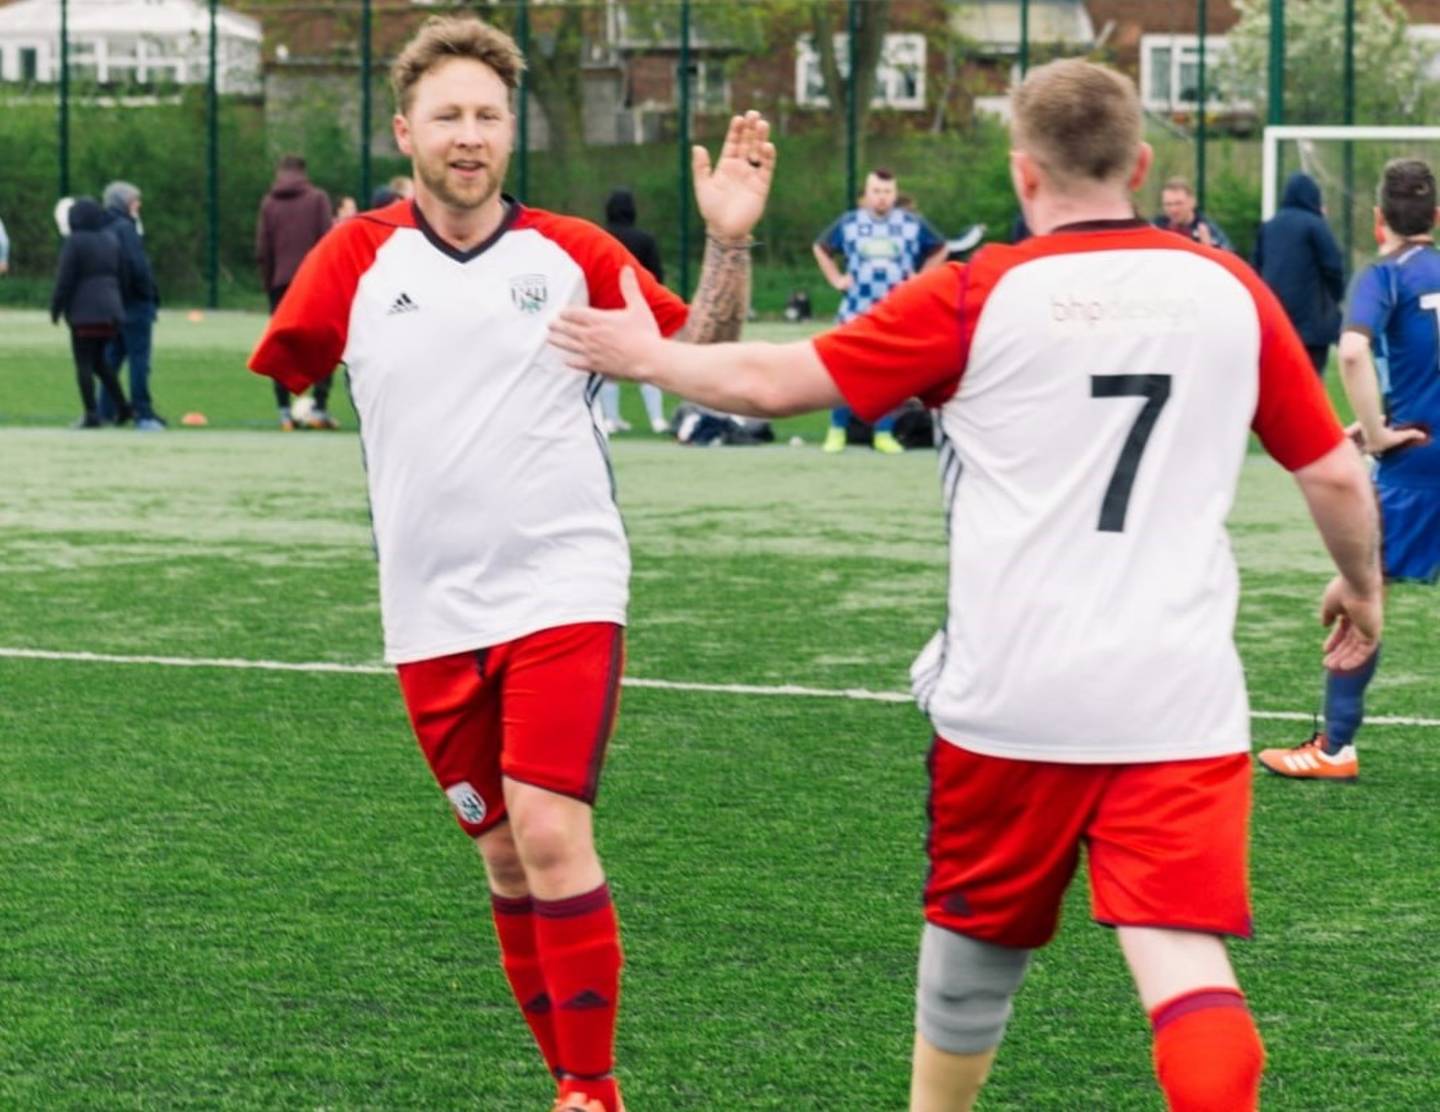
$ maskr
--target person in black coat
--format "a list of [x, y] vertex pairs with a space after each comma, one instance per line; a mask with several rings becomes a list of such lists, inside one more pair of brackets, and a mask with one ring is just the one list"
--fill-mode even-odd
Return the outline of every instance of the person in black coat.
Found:
[[1323, 373], [1327, 363], [1329, 348], [1339, 336], [1344, 285], [1343, 263], [1340, 249], [1324, 218], [1319, 185], [1308, 175], [1297, 171], [1287, 180], [1279, 209], [1273, 217], [1261, 225], [1254, 250], [1253, 265], [1282, 304], [1301, 337], [1317, 373]]
[[57, 278], [51, 300], [51, 320], [57, 324], [63, 314], [70, 329], [78, 386], [85, 413], [77, 428], [98, 428], [102, 423], [96, 401], [95, 378], [99, 378], [117, 402], [117, 423], [125, 423], [133, 416], [115, 371], [106, 358], [106, 347], [118, 333], [125, 316], [121, 291], [128, 274], [120, 246], [113, 234], [105, 230], [106, 216], [98, 203], [93, 198], [78, 198], [69, 211], [70, 233], [60, 255]]
[[[629, 190], [617, 189], [610, 194], [606, 202], [606, 230], [619, 241], [658, 282], [663, 282], [663, 266], [657, 242], [654, 236], [636, 226], [637, 212], [634, 195]], [[641, 393], [652, 429], [656, 433], [669, 432], [670, 426], [663, 412], [663, 395], [658, 387], [648, 383], [641, 385]], [[601, 389], [601, 402], [610, 431], [626, 431], [630, 426], [619, 415], [619, 384], [608, 381]]]
[[[158, 432], [166, 424], [155, 412], [149, 388], [153, 333], [160, 300], [158, 288], [143, 242], [139, 224], [142, 195], [137, 187], [125, 181], [112, 181], [105, 189], [102, 197], [108, 230], [119, 243], [127, 277], [121, 290], [125, 314], [119, 333], [110, 344], [106, 359], [118, 372], [122, 363], [128, 363], [130, 395], [137, 430]], [[114, 401], [106, 391], [98, 398], [102, 420], [116, 417]]]

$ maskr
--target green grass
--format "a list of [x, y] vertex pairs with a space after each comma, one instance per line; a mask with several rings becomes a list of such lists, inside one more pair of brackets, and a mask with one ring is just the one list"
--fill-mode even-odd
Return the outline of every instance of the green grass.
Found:
[[[267, 318], [263, 314], [218, 310], [162, 309], [155, 332], [151, 389], [157, 410], [175, 425], [185, 412], [203, 413], [212, 429], [267, 429], [275, 426], [275, 407], [270, 381], [245, 371], [246, 359], [263, 332]], [[79, 416], [80, 407], [66, 328], [52, 324], [43, 312], [0, 309], [0, 354], [6, 361], [0, 368], [0, 425], [62, 426]], [[781, 341], [806, 337], [825, 325], [760, 322], [747, 327], [746, 337]], [[651, 438], [637, 388], [622, 386], [622, 414], [636, 427], [635, 438]], [[776, 424], [777, 433], [819, 440], [826, 423], [824, 417], [808, 416]], [[351, 429], [355, 419], [340, 375], [331, 407]]]
[[[0, 1109], [544, 1109], [548, 1088], [496, 964], [481, 870], [423, 767], [391, 677], [0, 659]], [[620, 1051], [630, 1107], [646, 1110], [892, 1110], [904, 1107], [922, 862], [925, 723], [910, 705], [628, 689], [598, 808], [598, 834], [624, 923], [628, 965]], [[74, 411], [60, 334], [28, 317], [0, 316], [0, 648], [370, 664], [379, 658], [378, 611], [358, 445], [354, 436], [271, 433], [267, 385], [241, 369], [261, 319], [221, 314], [194, 325], [168, 312], [157, 345], [156, 393], [164, 413], [206, 410], [212, 429], [152, 435], [49, 429]], [[812, 447], [689, 451], [640, 435], [619, 439], [613, 450], [635, 562], [629, 673], [639, 678], [903, 690], [908, 661], [942, 614], [945, 562], [932, 455], [823, 457]], [[1412, 1109], [1440, 1106], [1434, 1056], [1440, 997], [1435, 951], [1440, 730], [1377, 724], [1363, 734], [1364, 780], [1352, 789], [1257, 780], [1254, 831], [1255, 941], [1233, 951], [1268, 1043], [1267, 1109]], [[1059, 939], [1037, 958], [981, 1108], [999, 1110], [1160, 1109], [1148, 1068], [1148, 1033], [1110, 934], [1088, 923], [1083, 886], [1074, 889]], [[1245, 583], [1238, 636], [1257, 710], [1304, 711], [1315, 703], [1319, 667], [1313, 611], [1327, 563], [1287, 476], [1258, 455], [1248, 460], [1232, 528]], [[1371, 692], [1372, 714], [1436, 718], [1440, 592], [1407, 586], [1393, 591], [1385, 662]], [[1256, 745], [1297, 741], [1306, 724], [1258, 719]]]

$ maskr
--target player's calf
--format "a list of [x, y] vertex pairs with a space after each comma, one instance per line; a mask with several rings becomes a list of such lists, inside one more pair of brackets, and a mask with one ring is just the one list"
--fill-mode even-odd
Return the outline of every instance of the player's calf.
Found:
[[911, 1112], [969, 1112], [986, 1078], [1012, 1011], [1013, 997], [1023, 979], [1030, 951], [983, 942], [927, 923], [922, 936], [917, 992], [916, 1041], [912, 1073]]
[[1243, 994], [1232, 987], [1199, 988], [1173, 997], [1151, 1011], [1156, 1072], [1171, 1112], [1252, 1112], [1259, 1107], [1259, 1089], [1264, 1066], [1264, 1048]]

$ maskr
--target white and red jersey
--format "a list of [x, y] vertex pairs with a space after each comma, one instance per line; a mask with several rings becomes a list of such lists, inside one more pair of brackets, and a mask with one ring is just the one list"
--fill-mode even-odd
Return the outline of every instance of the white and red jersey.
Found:
[[816, 339], [815, 348], [851, 407], [874, 420], [913, 394], [939, 409], [941, 481], [951, 547], [947, 621], [911, 669], [916, 695], [942, 738], [976, 752], [1006, 758], [1077, 763], [1138, 762], [1219, 756], [1249, 750], [1248, 702], [1233, 633], [1239, 582], [1225, 527], [1252, 427], [1271, 456], [1291, 471], [1314, 462], [1338, 445], [1344, 435], [1295, 332], [1275, 298], [1242, 260], [1130, 220], [1074, 226], [1009, 247], [987, 247], [967, 266], [953, 264], [909, 281], [864, 317]]
[[629, 551], [614, 494], [605, 438], [596, 425], [592, 402], [596, 382], [568, 368], [546, 337], [551, 319], [567, 305], [621, 308], [620, 270], [631, 264], [664, 333], [671, 334], [684, 325], [685, 304], [653, 279], [612, 236], [587, 222], [509, 203], [504, 223], [488, 241], [463, 253], [436, 236], [412, 203], [400, 202], [338, 225], [308, 255], [250, 360], [251, 368], [299, 392], [345, 363], [359, 419], [377, 550], [386, 659], [398, 664], [506, 642], [543, 628], [590, 621], [624, 623], [628, 599]]

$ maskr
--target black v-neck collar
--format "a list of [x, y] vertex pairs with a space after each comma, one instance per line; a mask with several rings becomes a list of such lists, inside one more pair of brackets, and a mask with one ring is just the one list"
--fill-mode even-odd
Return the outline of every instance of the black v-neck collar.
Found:
[[433, 247], [457, 262], [466, 263], [476, 258], [495, 244], [514, 225], [521, 211], [521, 205], [508, 195], [501, 193], [502, 200], [506, 205], [506, 210], [498, 227], [489, 237], [469, 250], [461, 250], [441, 237], [428, 222], [417, 204], [412, 199], [411, 210], [417, 228]]

